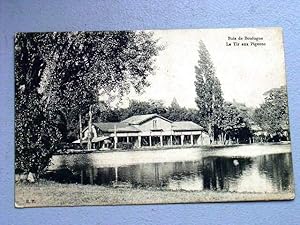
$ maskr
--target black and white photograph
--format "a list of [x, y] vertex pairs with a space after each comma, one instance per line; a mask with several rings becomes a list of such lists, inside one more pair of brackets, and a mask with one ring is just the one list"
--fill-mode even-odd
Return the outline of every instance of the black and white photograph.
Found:
[[224, 29], [143, 30], [131, 31], [96, 31], [16, 33], [15, 40], [15, 208], [31, 207], [147, 204], [288, 200], [294, 199], [294, 182], [291, 149], [283, 37], [282, 28], [230, 28]]

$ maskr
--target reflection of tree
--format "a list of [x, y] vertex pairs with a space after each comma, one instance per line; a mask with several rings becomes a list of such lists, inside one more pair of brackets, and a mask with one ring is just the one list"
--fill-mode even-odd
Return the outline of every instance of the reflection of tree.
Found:
[[215, 157], [210, 157], [206, 158], [203, 158], [202, 163], [202, 170], [201, 170], [203, 177], [203, 189], [216, 190], [224, 190], [222, 189], [228, 190], [229, 188], [230, 181], [235, 180], [241, 176], [244, 170], [252, 164], [252, 160], [249, 158], [239, 158], [238, 161], [239, 164], [235, 166], [234, 164], [234, 160], [238, 160], [233, 158]]
[[[82, 154], [80, 155], [69, 155], [62, 159], [65, 166], [60, 168], [62, 169], [54, 172], [48, 178], [59, 182], [76, 183], [74, 182], [87, 184], [91, 183], [101, 185], [109, 185], [114, 181], [127, 182], [131, 184], [135, 187], [156, 187], [160, 188], [169, 186], [171, 181], [179, 184], [183, 182], [187, 185], [196, 178], [202, 180], [203, 180], [203, 187], [200, 180], [199, 189], [218, 190], [224, 190], [228, 191], [230, 188], [230, 184], [240, 178], [245, 170], [252, 166], [253, 161], [249, 158], [240, 158], [208, 157], [199, 161], [179, 162], [157, 163], [152, 163], [124, 166], [116, 168], [111, 167], [103, 168], [92, 168], [93, 165], [91, 160], [88, 156], [88, 154]], [[239, 163], [234, 165], [234, 161]]]
[[284, 154], [265, 155], [258, 158], [258, 162], [259, 168], [260, 173], [264, 173], [269, 178], [272, 183], [277, 189], [279, 191], [287, 190], [291, 190], [293, 185], [293, 180], [292, 163], [291, 154], [289, 153], [282, 153]]
[[128, 182], [132, 184], [132, 185], [136, 187], [136, 186], [149, 187], [147, 186], [162, 187], [167, 186], [168, 182], [168, 178], [171, 172], [170, 168], [171, 169], [173, 164], [171, 163], [148, 163], [150, 164], [145, 164], [133, 165], [125, 167], [120, 167], [119, 170], [119, 180], [123, 182]]
[[135, 186], [139, 186], [146, 187], [150, 186], [159, 187], [165, 187], [169, 185], [170, 180], [183, 180], [184, 178], [197, 175], [197, 169], [200, 162], [177, 162], [173, 163], [154, 163], [135, 165], [130, 166], [126, 167], [119, 167], [119, 180], [125, 182], [129, 182]]
[[50, 180], [62, 183], [74, 183], [79, 182], [78, 179], [78, 177], [73, 174], [69, 169], [64, 168], [57, 170], [48, 172], [42, 175], [42, 178], [49, 180]]
[[93, 183], [94, 178], [93, 163], [89, 155], [90, 154], [75, 154], [71, 155], [60, 155], [56, 157], [60, 157], [60, 168], [57, 170], [51, 171], [44, 175], [43, 174], [43, 178], [56, 181], [56, 182], [65, 183]]
[[108, 168], [95, 168], [94, 177], [95, 175], [95, 184], [102, 185], [106, 185], [111, 184], [114, 180], [115, 182], [116, 174], [116, 169], [111, 167], [106, 167]]
[[173, 173], [171, 174], [171, 178], [174, 180], [180, 180], [186, 177], [192, 176], [197, 174], [197, 169], [200, 163], [201, 162], [176, 162], [175, 164], [174, 162]]

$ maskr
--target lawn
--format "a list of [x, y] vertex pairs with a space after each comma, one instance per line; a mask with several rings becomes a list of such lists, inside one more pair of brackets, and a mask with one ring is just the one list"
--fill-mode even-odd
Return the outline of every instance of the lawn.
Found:
[[201, 191], [194, 191], [190, 192], [186, 191], [170, 191], [155, 189], [118, 188], [93, 185], [69, 184], [62, 184], [50, 181], [41, 180], [40, 182], [32, 184], [28, 183], [16, 183], [15, 190], [15, 203], [16, 207], [34, 207], [57, 206], [71, 206], [104, 205], [144, 204], [175, 203], [200, 202], [213, 202], [236, 201], [274, 200], [293, 199], [295, 194], [287, 192], [267, 194], [265, 193], [233, 193], [223, 192]]

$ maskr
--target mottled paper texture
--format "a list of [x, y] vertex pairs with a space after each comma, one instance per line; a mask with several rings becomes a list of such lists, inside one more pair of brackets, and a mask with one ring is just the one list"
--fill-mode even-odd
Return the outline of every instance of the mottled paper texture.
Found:
[[24, 207], [145, 204], [245, 201], [294, 200], [294, 181], [293, 177], [283, 39], [282, 28], [235, 28], [231, 29], [217, 29], [75, 32], [17, 33], [15, 39], [15, 207]]

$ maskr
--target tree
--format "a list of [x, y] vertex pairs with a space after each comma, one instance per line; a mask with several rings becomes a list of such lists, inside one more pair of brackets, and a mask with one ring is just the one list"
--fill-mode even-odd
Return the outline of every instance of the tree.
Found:
[[155, 114], [164, 115], [166, 112], [166, 108], [163, 103], [162, 101], [156, 100], [143, 101], [131, 100], [129, 103], [129, 104], [128, 108], [124, 109], [121, 118], [124, 119], [136, 115], [151, 114]]
[[162, 115], [165, 117], [171, 120], [172, 121], [192, 121], [198, 124], [201, 124], [201, 121], [199, 117], [198, 112], [196, 109], [183, 107], [180, 106], [175, 97], [174, 97], [169, 107], [166, 108], [166, 112]]
[[40, 173], [46, 168], [58, 142], [62, 140], [68, 141], [74, 138], [74, 133], [78, 133], [78, 115], [86, 114], [90, 105], [99, 105], [99, 96], [107, 95], [111, 98], [122, 97], [131, 87], [139, 93], [148, 84], [147, 77], [154, 72], [153, 66], [154, 58], [158, 53], [160, 48], [150, 32], [118, 31], [114, 32], [75, 32], [53, 33], [20, 33], [15, 36], [15, 73], [16, 81], [15, 85], [16, 97], [16, 168], [26, 172]]
[[261, 104], [259, 108], [255, 109], [253, 118], [256, 123], [263, 129], [267, 131], [271, 135], [281, 135], [283, 132], [283, 130], [287, 130], [289, 125], [288, 114], [288, 102], [286, 86], [282, 86], [279, 88], [274, 88], [270, 90], [265, 93], [265, 100], [263, 104]]
[[165, 116], [169, 119], [173, 121], [180, 121], [184, 120], [185, 115], [186, 111], [186, 110], [179, 105], [175, 97], [174, 97], [172, 101], [170, 106], [168, 107], [167, 114]]
[[226, 145], [226, 141], [233, 138], [239, 140], [239, 142], [249, 143], [249, 137], [250, 139], [252, 135], [250, 132], [249, 125], [249, 119], [246, 115], [244, 111], [237, 107], [237, 103], [224, 102], [222, 110], [221, 115], [219, 126], [220, 130], [221, 142]]
[[42, 95], [40, 92], [40, 85], [45, 66], [45, 62], [41, 56], [36, 42], [32, 36], [26, 37], [23, 35], [16, 35], [16, 43], [15, 60], [16, 62], [15, 69], [15, 126], [16, 144], [15, 167], [17, 171], [23, 171], [27, 173], [32, 172], [39, 174], [42, 172], [47, 165], [55, 149], [54, 143], [60, 139], [61, 135], [58, 129], [57, 123], [50, 111], [46, 111], [41, 103], [42, 99]]
[[211, 141], [214, 141], [214, 132], [218, 125], [221, 111], [223, 103], [223, 98], [222, 94], [221, 85], [218, 79], [215, 74], [215, 69], [209, 53], [206, 47], [202, 41], [200, 41], [199, 46], [199, 58], [198, 63], [195, 67], [196, 78], [195, 85], [196, 92], [197, 96], [195, 100], [199, 110], [199, 114], [202, 119], [210, 137]]
[[[102, 106], [99, 97], [107, 96], [108, 101], [112, 101], [116, 98], [119, 99], [130, 90], [130, 86], [139, 93], [144, 87], [149, 85], [147, 79], [148, 75], [153, 74], [153, 56], [158, 54], [159, 49], [152, 37], [152, 33], [124, 31], [117, 32], [90, 32], [68, 33], [58, 33], [51, 37], [53, 43], [58, 43], [55, 47], [58, 53], [53, 53], [49, 56], [51, 61], [59, 62], [49, 65], [49, 73], [48, 77], [51, 81], [47, 88], [46, 93], [48, 93], [49, 101], [53, 102], [52, 106], [56, 106], [60, 111], [64, 110], [64, 114], [67, 119], [69, 127], [74, 133], [78, 133], [78, 115], [86, 115], [90, 105], [95, 105], [94, 110], [99, 110]], [[67, 49], [67, 51], [60, 51], [60, 49]], [[88, 119], [84, 117], [84, 122]], [[66, 137], [67, 141], [71, 139]]]

